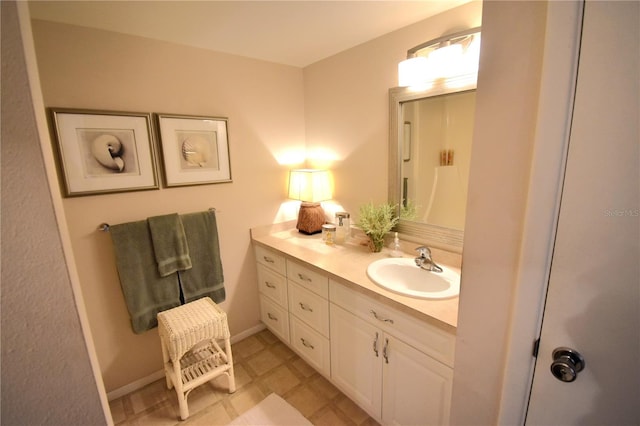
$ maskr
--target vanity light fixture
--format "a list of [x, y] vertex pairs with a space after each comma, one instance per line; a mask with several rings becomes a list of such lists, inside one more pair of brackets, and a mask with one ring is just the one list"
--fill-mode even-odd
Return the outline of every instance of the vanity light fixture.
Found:
[[465, 76], [475, 81], [477, 77], [478, 64], [480, 48], [481, 28], [477, 27], [472, 29], [441, 37], [416, 46], [407, 51], [407, 59], [399, 63], [398, 67], [399, 87], [417, 87], [424, 89], [431, 87], [435, 81], [444, 80], [445, 85], [453, 85], [457, 84], [455, 80]]
[[398, 77], [399, 81], [398, 84], [400, 87], [415, 86], [425, 82], [428, 71], [429, 63], [426, 56], [415, 56], [400, 62], [398, 66]]
[[289, 198], [302, 201], [300, 208], [296, 227], [299, 232], [309, 235], [322, 232], [322, 226], [325, 222], [325, 215], [320, 202], [331, 199], [332, 195], [328, 170], [306, 169], [290, 170], [288, 196]]

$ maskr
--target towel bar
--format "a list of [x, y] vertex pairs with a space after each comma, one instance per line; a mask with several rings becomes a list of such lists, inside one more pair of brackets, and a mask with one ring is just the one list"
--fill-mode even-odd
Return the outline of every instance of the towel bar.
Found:
[[[97, 230], [104, 232], [109, 232], [110, 229], [110, 225], [107, 223], [102, 223], [98, 226]], [[217, 212], [217, 209], [215, 208], [209, 208], [209, 211]]]

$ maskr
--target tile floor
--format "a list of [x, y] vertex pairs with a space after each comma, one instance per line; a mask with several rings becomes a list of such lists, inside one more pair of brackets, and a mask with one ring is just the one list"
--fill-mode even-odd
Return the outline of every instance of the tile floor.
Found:
[[236, 417], [255, 405], [271, 393], [275, 392], [297, 409], [315, 425], [351, 425], [373, 426], [379, 424], [266, 329], [232, 345], [237, 390], [233, 395], [227, 392], [226, 377], [220, 377], [193, 390], [188, 397], [190, 417], [185, 421], [179, 421], [179, 411], [175, 391], [166, 389], [165, 379], [154, 382], [139, 390], [110, 402], [114, 423], [119, 426], [150, 425], [164, 426], [175, 425], [187, 426], [194, 425], [225, 425]]

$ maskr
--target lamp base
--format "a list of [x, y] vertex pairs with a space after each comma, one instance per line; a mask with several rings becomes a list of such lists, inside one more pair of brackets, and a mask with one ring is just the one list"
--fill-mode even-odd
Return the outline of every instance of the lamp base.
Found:
[[299, 211], [298, 221], [296, 227], [300, 233], [311, 235], [322, 232], [322, 226], [325, 222], [325, 215], [320, 203], [302, 202]]

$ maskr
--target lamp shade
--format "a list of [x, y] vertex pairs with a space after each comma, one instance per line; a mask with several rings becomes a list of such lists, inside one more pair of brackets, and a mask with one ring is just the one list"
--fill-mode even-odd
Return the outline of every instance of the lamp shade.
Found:
[[328, 170], [304, 169], [290, 170], [288, 197], [292, 199], [308, 202], [318, 202], [331, 199], [332, 195], [330, 185]]

